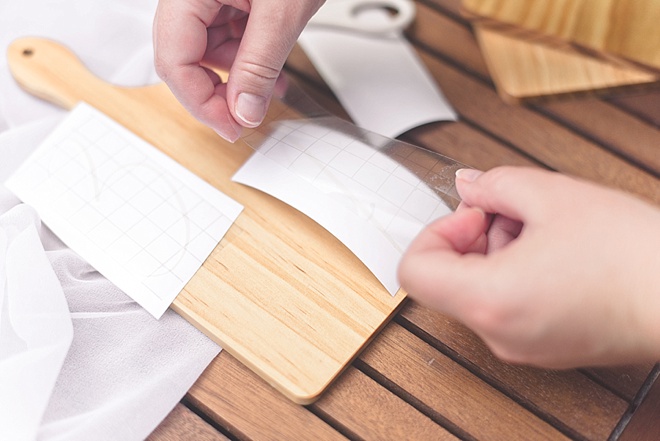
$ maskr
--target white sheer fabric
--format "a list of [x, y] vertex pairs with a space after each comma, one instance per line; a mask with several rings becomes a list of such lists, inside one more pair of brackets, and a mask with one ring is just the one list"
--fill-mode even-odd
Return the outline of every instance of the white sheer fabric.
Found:
[[[157, 321], [64, 245], [46, 228], [40, 224], [37, 214], [0, 185], [0, 439], [23, 440], [137, 440], [144, 439], [171, 410], [221, 349], [171, 310]], [[115, 84], [137, 86], [158, 82], [152, 63], [151, 27], [157, 0], [116, 0], [112, 1], [76, 0], [0, 0], [0, 50], [3, 55], [10, 41], [23, 36], [41, 36], [56, 40], [71, 48], [96, 75]], [[63, 115], [63, 111], [20, 90], [9, 73], [5, 58], [0, 56], [0, 183], [4, 181], [50, 131]]]

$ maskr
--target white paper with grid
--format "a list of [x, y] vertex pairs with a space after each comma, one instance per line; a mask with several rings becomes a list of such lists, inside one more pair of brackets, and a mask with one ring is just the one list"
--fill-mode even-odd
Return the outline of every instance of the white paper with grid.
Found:
[[365, 142], [364, 132], [352, 132], [348, 124], [334, 117], [275, 121], [245, 137], [245, 141], [257, 151], [234, 176], [233, 180], [258, 189], [274, 196], [309, 216], [340, 240], [366, 265], [393, 296], [400, 289], [396, 276], [396, 269], [404, 251], [423, 227], [435, 219], [448, 214], [452, 211], [433, 190], [403, 165]]
[[6, 184], [19, 198], [36, 209], [46, 225], [70, 247], [158, 319], [210, 254], [241, 212], [243, 207], [122, 126], [89, 105], [81, 102], [56, 129], [9, 179]]

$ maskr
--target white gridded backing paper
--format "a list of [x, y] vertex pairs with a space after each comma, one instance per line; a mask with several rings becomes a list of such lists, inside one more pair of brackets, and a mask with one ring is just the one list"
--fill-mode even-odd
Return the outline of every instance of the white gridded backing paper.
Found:
[[35, 208], [45, 224], [71, 248], [158, 319], [207, 258], [242, 211], [242, 206], [189, 171], [157, 149], [88, 104], [80, 103], [5, 184], [22, 200]]
[[297, 105], [303, 116], [291, 110], [269, 116], [269, 120], [242, 139], [256, 151], [234, 176], [233, 180], [268, 193], [309, 216], [340, 240], [365, 264], [393, 296], [400, 289], [395, 271], [404, 251], [419, 232], [432, 221], [450, 213], [458, 201], [453, 185], [455, 171], [464, 165], [431, 151], [372, 133], [333, 116], [325, 116], [319, 108], [304, 102], [307, 98], [303, 96], [296, 98], [289, 97], [292, 108]]

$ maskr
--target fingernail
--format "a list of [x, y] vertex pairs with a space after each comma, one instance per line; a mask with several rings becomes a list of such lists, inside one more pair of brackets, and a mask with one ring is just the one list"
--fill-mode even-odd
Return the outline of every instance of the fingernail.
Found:
[[248, 93], [242, 93], [238, 95], [235, 110], [236, 115], [249, 127], [256, 127], [263, 121], [266, 111], [266, 99], [263, 97]]
[[232, 143], [233, 143], [239, 138], [240, 134], [241, 133], [232, 127], [233, 130], [227, 131], [222, 131], [215, 129], [215, 131], [219, 136], [228, 141]]
[[483, 172], [473, 169], [458, 169], [455, 174], [457, 179], [459, 179], [467, 182], [471, 182], [477, 179]]
[[479, 207], [471, 207], [469, 208], [479, 213], [484, 220], [486, 218], [486, 214], [484, 210]]
[[224, 130], [218, 129], [214, 129], [215, 132], [224, 139], [232, 143], [234, 143], [239, 137], [242, 131], [242, 127], [238, 123], [234, 121], [231, 115], [227, 115], [226, 124], [221, 124]]

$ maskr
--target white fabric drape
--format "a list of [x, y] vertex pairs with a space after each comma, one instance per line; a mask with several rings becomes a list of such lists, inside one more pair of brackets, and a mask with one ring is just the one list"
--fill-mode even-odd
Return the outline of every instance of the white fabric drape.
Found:
[[[176, 314], [169, 310], [158, 322], [62, 243], [42, 224], [34, 210], [19, 201], [0, 184], [0, 440], [143, 440], [172, 409], [219, 351], [219, 347]], [[0, 0], [0, 53], [5, 54], [10, 41], [23, 36], [41, 36], [56, 40], [72, 49], [93, 73], [118, 85], [137, 86], [158, 82], [152, 63], [151, 28], [156, 0], [115, 0], [111, 1], [77, 0]], [[51, 130], [63, 115], [63, 111], [24, 92], [15, 83], [8, 70], [5, 57], [0, 55], [0, 183], [4, 181]]]

